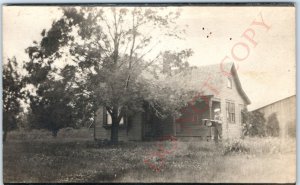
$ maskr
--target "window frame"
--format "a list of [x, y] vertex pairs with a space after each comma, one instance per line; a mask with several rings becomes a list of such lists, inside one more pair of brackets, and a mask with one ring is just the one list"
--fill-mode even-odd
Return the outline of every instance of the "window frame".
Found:
[[234, 101], [226, 101], [226, 119], [228, 123], [230, 123], [235, 124], [236, 122], [235, 105]]

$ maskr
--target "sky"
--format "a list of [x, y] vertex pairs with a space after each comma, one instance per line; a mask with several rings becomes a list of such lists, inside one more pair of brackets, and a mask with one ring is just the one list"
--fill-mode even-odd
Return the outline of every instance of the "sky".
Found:
[[[197, 66], [212, 64], [221, 64], [224, 58], [228, 61], [235, 63], [242, 86], [252, 103], [248, 107], [249, 111], [273, 102], [296, 94], [295, 21], [295, 7], [237, 7], [181, 6], [182, 13], [176, 24], [183, 27], [187, 25], [185, 39], [183, 40], [167, 40], [159, 47], [173, 49], [183, 49], [190, 48], [194, 51], [194, 55], [189, 59], [190, 63]], [[25, 6], [3, 6], [3, 58], [15, 56], [19, 62], [28, 60], [25, 50], [35, 40], [39, 41], [41, 38], [40, 32], [44, 29], [50, 29], [51, 23], [62, 15], [57, 7], [41, 7], [37, 6], [33, 7]], [[175, 8], [179, 7], [170, 7], [170, 9]]]

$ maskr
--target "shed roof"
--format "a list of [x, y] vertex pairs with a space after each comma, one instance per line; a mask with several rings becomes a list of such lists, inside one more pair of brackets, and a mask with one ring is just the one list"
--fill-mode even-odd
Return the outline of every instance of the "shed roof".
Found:
[[263, 109], [267, 107], [275, 104], [288, 99], [291, 98], [296, 98], [296, 94], [292, 95], [291, 95], [287, 97], [280, 99], [271, 103], [265, 105], [252, 110], [253, 111], [257, 111]]

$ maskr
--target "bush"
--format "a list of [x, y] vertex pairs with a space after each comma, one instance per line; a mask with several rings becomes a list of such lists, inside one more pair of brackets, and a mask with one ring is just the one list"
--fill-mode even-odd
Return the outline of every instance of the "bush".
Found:
[[236, 139], [238, 140], [232, 140], [225, 142], [223, 149], [223, 154], [226, 155], [233, 153], [248, 153], [250, 150], [250, 148], [244, 144], [243, 140]]
[[8, 136], [8, 140], [27, 140], [44, 139], [49, 139], [53, 137], [50, 131], [43, 129], [37, 129], [27, 130], [23, 130], [19, 129], [21, 130], [15, 130], [11, 132]]
[[90, 132], [88, 128], [81, 128], [77, 129], [70, 127], [65, 127], [67, 128], [62, 128], [58, 133], [57, 137], [66, 138], [92, 138], [94, 133]]
[[277, 137], [279, 136], [279, 122], [277, 118], [277, 114], [276, 113], [272, 113], [268, 118], [266, 128], [266, 132], [268, 136]]
[[265, 121], [264, 114], [258, 111], [248, 112], [247, 110], [243, 110], [242, 115], [243, 113], [243, 136], [258, 136], [260, 137], [265, 136]]

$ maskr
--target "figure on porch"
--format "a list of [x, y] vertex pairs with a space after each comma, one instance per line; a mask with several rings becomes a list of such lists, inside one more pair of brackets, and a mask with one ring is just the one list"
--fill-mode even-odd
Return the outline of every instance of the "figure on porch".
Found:
[[215, 141], [219, 141], [217, 140], [222, 139], [222, 116], [220, 108], [216, 108], [214, 111], [214, 118], [213, 122], [214, 132], [214, 137]]

